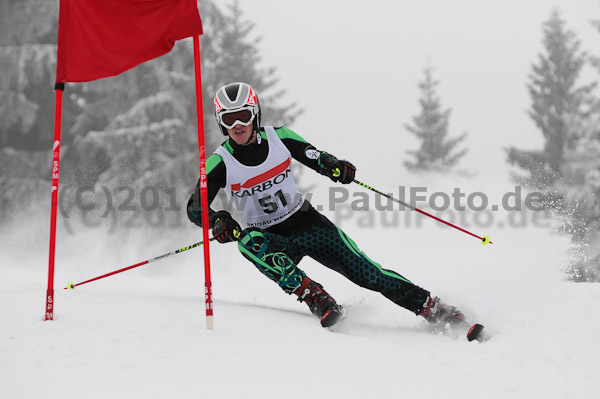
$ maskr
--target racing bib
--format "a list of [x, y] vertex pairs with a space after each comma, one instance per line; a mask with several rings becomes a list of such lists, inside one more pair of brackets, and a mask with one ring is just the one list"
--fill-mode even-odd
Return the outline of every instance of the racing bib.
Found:
[[221, 146], [214, 152], [221, 156], [225, 164], [227, 172], [225, 191], [246, 227], [256, 227], [267, 228], [283, 221], [299, 210], [303, 202], [303, 197], [295, 183], [292, 171], [292, 158], [289, 151], [278, 137], [273, 127], [266, 125], [265, 130], [269, 146], [269, 152], [267, 158], [262, 164], [255, 166], [244, 165], [234, 158], [228, 150]]

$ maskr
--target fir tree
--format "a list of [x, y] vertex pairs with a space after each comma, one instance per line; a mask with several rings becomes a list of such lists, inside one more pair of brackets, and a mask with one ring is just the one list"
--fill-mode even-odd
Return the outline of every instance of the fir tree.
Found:
[[580, 49], [580, 43], [573, 32], [568, 29], [558, 10], [554, 10], [549, 19], [543, 26], [543, 41], [544, 51], [533, 66], [529, 79], [528, 88], [532, 102], [529, 114], [543, 134], [545, 141], [544, 149], [540, 151], [524, 151], [512, 147], [508, 149], [508, 158], [510, 162], [529, 172], [529, 176], [521, 177], [522, 181], [536, 187], [548, 187], [561, 176], [560, 168], [564, 160], [565, 149], [573, 148], [582, 131], [577, 125], [590, 115], [591, 94], [596, 84], [580, 85], [578, 83], [582, 68], [586, 62], [586, 55]]
[[[0, 29], [0, 91], [0, 112], [3, 116], [0, 120], [0, 147], [9, 147], [19, 150], [42, 151], [52, 146], [52, 132], [54, 113], [54, 95], [53, 88], [56, 70], [56, 45], [58, 26], [58, 2], [50, 2], [42, 0], [10, 0], [1, 4], [0, 15], [1, 20]], [[63, 103], [63, 125], [68, 128], [73, 122], [75, 116], [80, 110], [73, 97], [65, 96]], [[66, 135], [64, 144], [68, 144], [70, 137]], [[77, 90], [69, 94], [75, 94]]]
[[436, 90], [439, 83], [433, 79], [431, 66], [424, 69], [424, 80], [418, 84], [422, 94], [419, 100], [421, 108], [420, 114], [413, 118], [413, 125], [405, 125], [406, 129], [415, 135], [420, 141], [420, 148], [416, 151], [407, 152], [414, 157], [412, 161], [405, 161], [404, 165], [411, 171], [448, 171], [455, 167], [460, 159], [467, 153], [467, 148], [458, 150], [458, 146], [466, 137], [466, 132], [455, 138], [448, 138], [448, 128], [451, 109], [442, 109], [441, 101]]
[[593, 97], [594, 84], [581, 85], [578, 80], [587, 60], [586, 54], [579, 50], [580, 44], [574, 33], [566, 28], [566, 24], [558, 11], [554, 10], [549, 19], [543, 26], [543, 39], [544, 51], [533, 66], [528, 87], [533, 102], [529, 113], [544, 136], [545, 144], [541, 151], [525, 151], [512, 148], [508, 150], [509, 161], [529, 172], [529, 176], [515, 176], [517, 180], [541, 190], [545, 195], [544, 205], [561, 216], [563, 232], [571, 236], [577, 249], [569, 266], [568, 275], [576, 281], [600, 280], [600, 178], [600, 117], [597, 102]]
[[[47, 200], [50, 189], [50, 178], [54, 96], [53, 89], [56, 67], [56, 38], [58, 23], [58, 2], [50, 2], [42, 0], [10, 0], [0, 2], [0, 86], [0, 160], [0, 218], [6, 223], [25, 209], [37, 206], [40, 200]], [[63, 109], [63, 123], [67, 126], [72, 123], [74, 113], [78, 106], [70, 97], [65, 97]]]
[[572, 148], [565, 150], [563, 162], [560, 170], [561, 176], [552, 187], [552, 194], [561, 199], [560, 206], [560, 213], [565, 216], [564, 231], [572, 236], [577, 249], [568, 270], [570, 277], [578, 281], [600, 281], [600, 113], [596, 112], [584, 125], [583, 136], [577, 140], [577, 144]]
[[[570, 233], [577, 245], [575, 255], [570, 263], [568, 271], [571, 278], [576, 281], [600, 281], [600, 98], [596, 97], [592, 109], [587, 118], [581, 120], [577, 123], [578, 139], [574, 147], [565, 151], [565, 161], [561, 166], [562, 177], [556, 183], [554, 189], [563, 199], [562, 206], [567, 216], [566, 231]], [[597, 54], [590, 57], [591, 64], [600, 72], [600, 58]], [[594, 25], [600, 34], [600, 21], [594, 21]]]

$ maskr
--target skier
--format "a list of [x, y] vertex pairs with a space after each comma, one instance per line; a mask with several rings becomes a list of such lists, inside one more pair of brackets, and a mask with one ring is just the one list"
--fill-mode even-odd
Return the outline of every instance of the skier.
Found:
[[[317, 149], [293, 131], [285, 127], [260, 126], [261, 108], [257, 94], [250, 85], [236, 81], [219, 88], [214, 97], [215, 114], [221, 133], [228, 138], [206, 161], [208, 204], [212, 202], [219, 189], [224, 189], [240, 217], [245, 229], [226, 210], [215, 211], [209, 208], [209, 225], [215, 238], [221, 243], [237, 241], [240, 253], [287, 293], [297, 295], [299, 301], [307, 304], [313, 314], [319, 317], [322, 327], [332, 326], [343, 314], [343, 309], [321, 285], [308, 277], [297, 265], [304, 256], [308, 256], [327, 267], [338, 272], [359, 286], [379, 292], [396, 304], [424, 318], [435, 326], [468, 329], [464, 316], [457, 308], [445, 304], [425, 290], [394, 271], [385, 269], [365, 255], [343, 231], [311, 206], [298, 190], [291, 172], [292, 158], [336, 182], [348, 184], [354, 181], [356, 169], [352, 163], [337, 158], [331, 154]], [[200, 188], [199, 181], [187, 205], [188, 218], [197, 225], [201, 226]]]

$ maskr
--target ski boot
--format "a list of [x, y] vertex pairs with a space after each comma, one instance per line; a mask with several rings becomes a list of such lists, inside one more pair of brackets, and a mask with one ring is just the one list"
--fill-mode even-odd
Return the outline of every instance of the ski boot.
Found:
[[470, 325], [466, 320], [464, 315], [460, 310], [453, 306], [448, 305], [444, 303], [437, 297], [429, 297], [423, 306], [424, 308], [420, 314], [434, 327], [434, 330], [441, 331], [447, 334], [456, 336], [465, 333], [469, 341], [480, 338], [482, 335], [483, 326], [479, 324]]
[[343, 315], [343, 307], [337, 304], [334, 298], [333, 298], [323, 289], [322, 285], [313, 281], [309, 277], [305, 277], [300, 285], [293, 293], [297, 295], [299, 302], [305, 302], [308, 306], [312, 314], [313, 314], [320, 318], [321, 325], [324, 327], [329, 327], [335, 324]]

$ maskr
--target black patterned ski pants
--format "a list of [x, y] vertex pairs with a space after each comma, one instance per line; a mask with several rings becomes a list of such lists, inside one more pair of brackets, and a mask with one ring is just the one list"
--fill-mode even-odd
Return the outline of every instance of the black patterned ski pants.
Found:
[[385, 269], [365, 255], [347, 235], [328, 219], [308, 204], [308, 209], [299, 211], [291, 218], [298, 218], [292, 229], [283, 231], [277, 226], [267, 229], [253, 227], [245, 229], [238, 246], [241, 253], [249, 260], [265, 275], [280, 286], [286, 293], [291, 294], [300, 284], [305, 274], [297, 265], [304, 256], [308, 256], [327, 267], [343, 275], [356, 284], [367, 289], [379, 292], [393, 302], [419, 315], [430, 292], [415, 285], [396, 272]]

